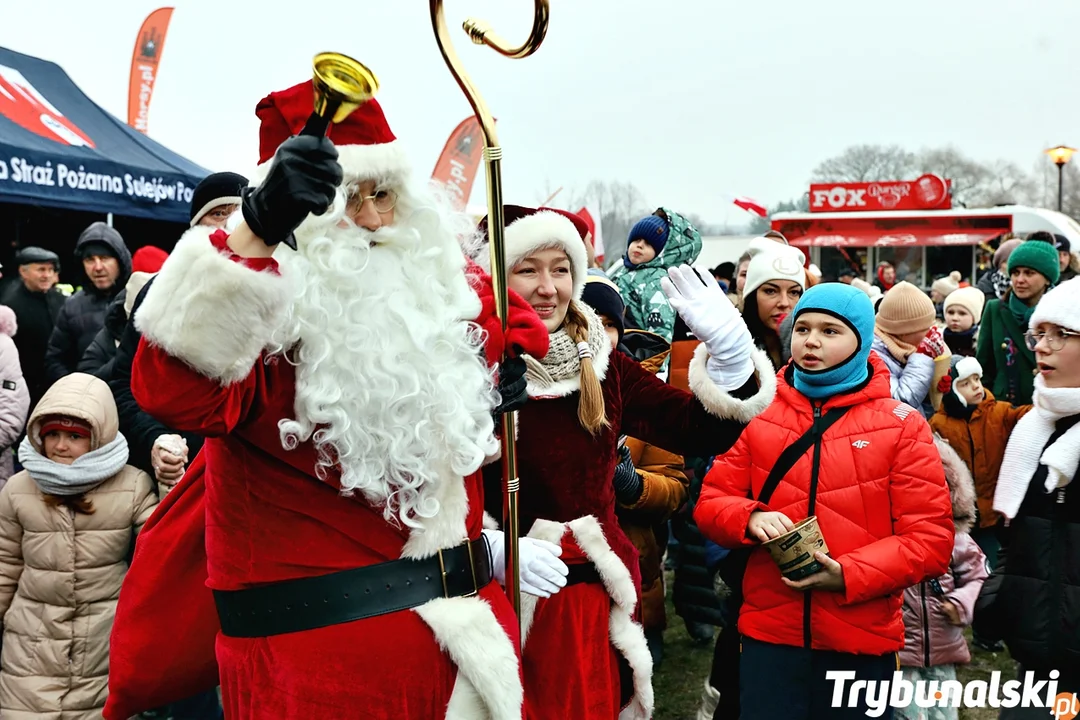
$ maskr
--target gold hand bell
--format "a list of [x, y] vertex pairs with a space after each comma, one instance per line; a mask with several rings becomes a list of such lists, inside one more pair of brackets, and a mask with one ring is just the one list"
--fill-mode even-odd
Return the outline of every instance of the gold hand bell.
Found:
[[379, 84], [374, 72], [358, 61], [341, 53], [325, 52], [315, 56], [313, 62], [314, 109], [300, 134], [311, 136], [321, 136], [326, 134], [331, 123], [339, 123], [377, 92]]

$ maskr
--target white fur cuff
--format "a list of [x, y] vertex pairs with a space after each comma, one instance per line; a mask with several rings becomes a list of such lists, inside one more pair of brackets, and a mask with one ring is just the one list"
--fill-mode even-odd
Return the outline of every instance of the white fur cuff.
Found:
[[706, 367], [709, 357], [705, 344], [698, 344], [689, 367], [688, 375], [689, 385], [693, 393], [709, 413], [717, 417], [747, 423], [768, 408], [774, 398], [776, 390], [776, 373], [768, 356], [764, 351], [756, 349], [751, 353], [759, 388], [758, 392], [746, 400], [740, 400], [717, 387], [709, 377]]
[[135, 324], [148, 341], [188, 364], [198, 372], [226, 385], [246, 378], [283, 317], [289, 296], [287, 280], [271, 272], [256, 272], [217, 250], [208, 239], [214, 228], [198, 226], [185, 233], [159, 273], [136, 314]]

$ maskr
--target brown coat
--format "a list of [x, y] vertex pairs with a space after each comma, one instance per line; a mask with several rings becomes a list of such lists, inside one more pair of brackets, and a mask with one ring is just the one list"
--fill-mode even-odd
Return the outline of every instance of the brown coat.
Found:
[[[157, 504], [149, 476], [127, 465], [121, 471], [84, 495], [93, 504], [94, 514], [76, 514], [65, 506], [50, 506], [26, 470], [13, 476], [0, 492], [0, 612], [4, 625], [0, 670], [0, 717], [16, 720], [41, 719], [78, 720], [101, 717], [107, 693], [110, 633], [120, 587], [128, 566], [127, 561], [133, 538]], [[76, 373], [61, 380], [48, 391], [31, 415], [29, 436], [40, 453], [39, 424], [44, 415], [62, 414], [87, 420], [93, 429], [92, 450], [114, 440], [118, 433], [118, 417], [108, 385], [90, 376]]]
[[932, 429], [946, 440], [971, 471], [974, 479], [981, 528], [990, 527], [996, 524], [999, 517], [992, 508], [997, 481], [1009, 437], [1018, 420], [1030, 410], [1031, 406], [1012, 407], [1009, 403], [996, 401], [992, 393], [986, 389], [986, 399], [975, 409], [969, 421], [948, 415], [945, 404], [929, 419]]
[[666, 627], [662, 564], [664, 548], [660, 546], [653, 527], [663, 523], [687, 501], [688, 481], [683, 471], [683, 458], [633, 438], [627, 438], [626, 444], [638, 473], [643, 479], [643, 491], [637, 502], [631, 506], [619, 506], [619, 522], [623, 530], [638, 550], [642, 584], [642, 623], [646, 630]]

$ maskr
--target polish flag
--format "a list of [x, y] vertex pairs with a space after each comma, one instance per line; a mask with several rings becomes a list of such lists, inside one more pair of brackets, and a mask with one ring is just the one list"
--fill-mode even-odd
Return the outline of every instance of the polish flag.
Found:
[[604, 256], [605, 252], [602, 233], [602, 227], [599, 221], [601, 217], [599, 212], [586, 206], [578, 210], [576, 214], [583, 219], [588, 226], [592, 238], [595, 258], [598, 264], [603, 264]]
[[753, 199], [744, 196], [728, 195], [723, 195], [724, 198], [745, 211], [753, 213], [763, 218], [768, 216], [768, 210], [765, 205]]

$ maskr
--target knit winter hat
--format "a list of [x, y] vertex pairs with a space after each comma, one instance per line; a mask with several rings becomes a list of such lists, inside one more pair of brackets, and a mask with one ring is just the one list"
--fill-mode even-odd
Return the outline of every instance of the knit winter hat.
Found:
[[653, 214], [640, 220], [631, 228], [627, 242], [628, 246], [637, 240], [642, 239], [651, 246], [658, 256], [663, 250], [669, 237], [669, 224], [663, 219]]
[[42, 441], [44, 441], [45, 436], [51, 432], [56, 431], [66, 432], [84, 438], [90, 438], [92, 435], [92, 428], [88, 423], [76, 418], [60, 415], [48, 416], [42, 420], [39, 435]]
[[808, 289], [795, 307], [792, 321], [797, 322], [802, 313], [819, 312], [835, 317], [853, 330], [859, 341], [856, 351], [843, 362], [825, 370], [807, 371], [794, 364], [794, 380], [796, 389], [805, 396], [813, 398], [830, 397], [851, 390], [865, 381], [869, 374], [868, 363], [874, 337], [875, 318], [873, 306], [868, 296], [857, 288], [841, 283], [823, 283]]
[[774, 241], [755, 237], [748, 248], [751, 258], [747, 271], [747, 276], [742, 297], [750, 297], [763, 283], [775, 280], [787, 280], [797, 283], [801, 288], [806, 289], [805, 256], [800, 249], [780, 244]]
[[934, 304], [924, 292], [912, 284], [905, 281], [897, 284], [885, 293], [878, 309], [877, 328], [893, 337], [928, 330], [934, 323], [936, 312]]
[[1050, 323], [1071, 331], [1080, 332], [1080, 281], [1079, 277], [1065, 282], [1046, 293], [1035, 308], [1030, 320], [1029, 329], [1033, 330], [1043, 323]]
[[240, 204], [242, 200], [242, 192], [249, 184], [248, 179], [242, 175], [230, 172], [221, 172], [208, 175], [195, 188], [190, 208], [190, 227], [194, 227], [208, 213], [215, 208], [228, 205]]
[[1056, 284], [1060, 278], [1060, 266], [1058, 252], [1052, 243], [1037, 239], [1030, 239], [1021, 243], [1011, 254], [1008, 261], [1008, 270], [1010, 275], [1017, 268], [1023, 267], [1032, 269], [1047, 278], [1051, 285]]
[[624, 319], [625, 305], [617, 286], [604, 275], [594, 275], [591, 270], [586, 280], [581, 300], [598, 314], [605, 317], [614, 322], [618, 330], [620, 343], [625, 330]]
[[952, 271], [949, 275], [938, 279], [932, 283], [932, 289], [946, 298], [952, 293], [959, 289], [959, 284], [962, 278], [961, 272], [956, 271]]
[[943, 311], [947, 312], [950, 307], [957, 306], [964, 308], [972, 315], [976, 324], [980, 323], [985, 305], [986, 297], [982, 290], [975, 287], [961, 288], [949, 294], [944, 302]]
[[998, 269], [1002, 263], [1008, 260], [1012, 252], [1024, 241], [1018, 238], [1012, 238], [1001, 243], [995, 252], [993, 258], [993, 269]]

